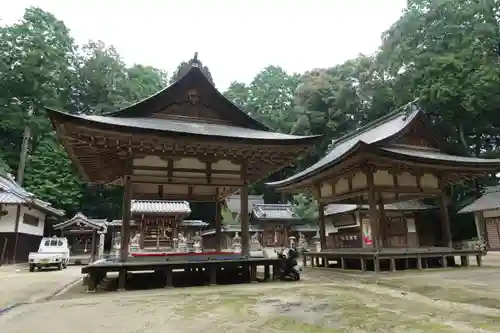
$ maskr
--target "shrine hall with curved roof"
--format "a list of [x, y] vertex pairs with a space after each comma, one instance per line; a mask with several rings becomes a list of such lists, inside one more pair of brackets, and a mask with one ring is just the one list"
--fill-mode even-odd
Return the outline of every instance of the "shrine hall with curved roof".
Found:
[[222, 95], [204, 75], [197, 61], [191, 61], [191, 67], [187, 73], [172, 85], [145, 99], [118, 111], [102, 115], [72, 114], [47, 108], [47, 112], [60, 139], [72, 161], [86, 180], [95, 183], [120, 183], [124, 175], [131, 176], [134, 184], [134, 199], [179, 199], [208, 201], [226, 196], [238, 190], [242, 185], [257, 181], [293, 163], [298, 159], [308, 154], [320, 136], [300, 136], [278, 133], [273, 131], [241, 110]]

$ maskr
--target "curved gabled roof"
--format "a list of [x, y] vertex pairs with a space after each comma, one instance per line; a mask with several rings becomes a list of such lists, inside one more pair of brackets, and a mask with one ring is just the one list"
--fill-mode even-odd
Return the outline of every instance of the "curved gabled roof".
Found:
[[106, 130], [141, 133], [142, 132], [153, 133], [157, 135], [165, 135], [172, 134], [178, 136], [209, 136], [223, 138], [258, 140], [277, 140], [290, 141], [301, 140], [316, 139], [321, 136], [299, 136], [275, 132], [268, 130], [259, 130], [246, 127], [241, 127], [223, 124], [186, 121], [179, 120], [137, 117], [125, 117], [86, 115], [75, 115], [52, 109], [46, 108], [47, 114], [54, 120], [74, 122], [75, 123], [92, 128], [100, 128]]
[[410, 111], [403, 111], [398, 110], [376, 120], [362, 127], [357, 130], [342, 137], [335, 141], [333, 147], [324, 157], [314, 164], [302, 171], [284, 180], [268, 183], [266, 185], [274, 187], [285, 186], [297, 182], [329, 167], [351, 152], [356, 149], [358, 145], [369, 144], [373, 144], [384, 141], [401, 133], [417, 116], [421, 111], [413, 106]]
[[171, 85], [152, 95], [121, 110], [105, 114], [104, 116], [111, 117], [145, 118], [155, 113], [172, 104], [180, 103], [182, 98], [184, 98], [189, 90], [196, 89], [197, 93], [201, 95], [202, 99], [200, 102], [210, 108], [222, 113], [226, 116], [234, 121], [236, 125], [262, 131], [271, 131], [271, 129], [250, 116], [235, 105], [220, 93], [205, 76], [199, 67], [193, 65], [188, 72], [182, 77]]

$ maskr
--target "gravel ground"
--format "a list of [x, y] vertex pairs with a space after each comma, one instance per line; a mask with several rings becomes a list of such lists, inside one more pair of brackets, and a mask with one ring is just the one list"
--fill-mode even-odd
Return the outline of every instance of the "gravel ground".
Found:
[[63, 271], [53, 270], [48, 270], [29, 272], [27, 265], [11, 265], [0, 267], [0, 310], [19, 303], [39, 301], [56, 293], [67, 285], [78, 279], [81, 279], [81, 267], [69, 267]]
[[[340, 272], [329, 269], [309, 269], [304, 272], [304, 280], [298, 283], [258, 283], [245, 285], [185, 288], [88, 294], [83, 292], [79, 283], [65, 293], [45, 301], [38, 301], [18, 307], [0, 315], [0, 332], [25, 333], [49, 331], [53, 333], [101, 333], [154, 333], [158, 332], [209, 333], [229, 330], [234, 333], [245, 332], [336, 333], [340, 332], [369, 333], [380, 332], [471, 333], [475, 332], [490, 333], [500, 331], [500, 292], [497, 281], [500, 277], [500, 255], [494, 254], [486, 257], [485, 264], [493, 267], [460, 269], [435, 270], [374, 274], [360, 274]], [[28, 299], [27, 288], [40, 299], [52, 294], [64, 284], [70, 283], [79, 271], [69, 270], [64, 272], [11, 273], [0, 271], [0, 280], [2, 284], [2, 301], [11, 297], [19, 300]], [[3, 288], [4, 280], [9, 282], [7, 289]]]

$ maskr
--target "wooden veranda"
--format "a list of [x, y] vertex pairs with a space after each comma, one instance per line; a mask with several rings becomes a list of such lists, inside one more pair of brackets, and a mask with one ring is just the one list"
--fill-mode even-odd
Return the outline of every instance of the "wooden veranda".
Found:
[[[475, 256], [480, 254], [479, 249], [457, 250], [453, 248], [449, 217], [447, 209], [449, 201], [447, 194], [448, 186], [500, 170], [500, 159], [486, 159], [452, 155], [445, 153], [445, 141], [432, 131], [429, 121], [416, 105], [410, 104], [389, 114], [335, 141], [331, 151], [317, 163], [290, 178], [267, 184], [284, 192], [310, 191], [318, 199], [319, 205], [321, 252], [308, 254], [308, 256], [318, 258], [334, 258], [342, 264], [346, 259], [352, 259], [361, 264], [366, 258], [373, 262], [372, 266], [375, 271], [380, 270], [380, 260], [388, 259], [392, 268], [403, 266], [398, 263], [402, 260], [412, 259], [413, 267], [422, 267], [422, 258], [440, 257], [438, 265], [445, 267], [452, 256]], [[389, 232], [395, 227], [384, 208], [385, 204], [421, 198], [436, 199], [440, 210], [441, 222], [440, 239], [430, 246], [418, 243], [392, 244], [388, 242]], [[331, 203], [368, 204], [368, 218], [359, 230], [359, 237], [364, 240], [357, 249], [327, 248], [325, 229], [324, 208]], [[416, 231], [407, 229], [409, 224], [404, 223], [405, 233]], [[359, 264], [362, 269], [367, 265]]]
[[146, 99], [117, 112], [104, 115], [78, 115], [47, 109], [48, 114], [64, 147], [82, 176], [90, 183], [123, 185], [124, 191], [120, 260], [125, 263], [129, 259], [130, 219], [130, 205], [132, 199], [164, 200], [212, 201], [218, 210], [214, 219], [217, 236], [217, 247], [220, 251], [220, 202], [229, 195], [239, 191], [241, 199], [241, 238], [243, 255], [248, 256], [249, 252], [248, 189], [249, 185], [293, 163], [302, 156], [307, 154], [319, 137], [315, 136], [303, 137], [274, 132], [248, 115], [230, 102], [209, 82], [200, 69], [201, 63], [195, 58], [190, 61], [191, 67], [188, 73], [172, 85]]

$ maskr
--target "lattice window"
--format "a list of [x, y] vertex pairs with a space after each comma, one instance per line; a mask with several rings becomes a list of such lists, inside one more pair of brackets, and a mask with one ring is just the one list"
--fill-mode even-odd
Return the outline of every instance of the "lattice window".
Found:
[[39, 218], [35, 216], [28, 214], [24, 214], [23, 219], [23, 223], [29, 225], [36, 227], [40, 226], [39, 225]]

